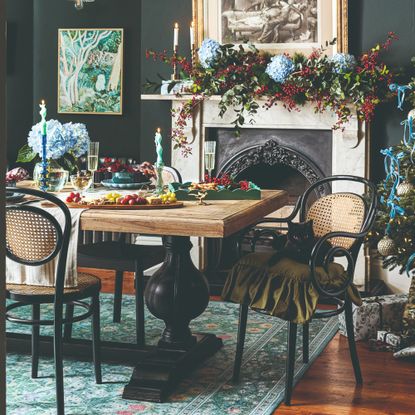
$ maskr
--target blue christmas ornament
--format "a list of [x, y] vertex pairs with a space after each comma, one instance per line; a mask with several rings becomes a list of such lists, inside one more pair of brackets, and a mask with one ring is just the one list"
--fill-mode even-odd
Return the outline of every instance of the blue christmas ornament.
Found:
[[219, 57], [221, 49], [221, 45], [218, 42], [211, 39], [204, 39], [200, 47], [198, 52], [199, 60], [202, 66], [207, 69], [211, 67], [212, 65]]
[[276, 82], [280, 83], [284, 83], [286, 80], [294, 70], [295, 66], [292, 60], [287, 56], [283, 54], [274, 56], [268, 64], [265, 72]]
[[337, 53], [332, 56], [331, 61], [333, 64], [333, 72], [339, 74], [347, 72], [353, 70], [356, 64], [356, 60], [354, 56], [350, 54], [342, 53]]

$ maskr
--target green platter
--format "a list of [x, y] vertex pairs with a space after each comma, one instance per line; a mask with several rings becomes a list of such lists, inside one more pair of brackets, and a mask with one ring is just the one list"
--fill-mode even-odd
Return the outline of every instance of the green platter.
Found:
[[[214, 190], [207, 190], [207, 195], [205, 200], [261, 200], [261, 190], [257, 186], [253, 185], [255, 187], [248, 190], [235, 189], [233, 190], [228, 189]], [[197, 190], [190, 191], [188, 187], [192, 184], [191, 182], [181, 183], [174, 182], [169, 184], [169, 190], [175, 192], [177, 200], [182, 201], [192, 201], [196, 200], [194, 196], [191, 195], [197, 195]]]

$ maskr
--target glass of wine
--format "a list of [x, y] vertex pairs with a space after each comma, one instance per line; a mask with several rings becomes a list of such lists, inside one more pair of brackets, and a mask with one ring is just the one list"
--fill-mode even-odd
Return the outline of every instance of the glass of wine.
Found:
[[92, 183], [90, 188], [93, 189], [94, 187], [94, 174], [98, 167], [99, 146], [99, 142], [90, 142], [88, 148], [88, 155], [87, 159], [88, 169], [91, 173], [93, 180], [92, 178]]
[[205, 168], [208, 172], [209, 179], [210, 177], [211, 179], [212, 173], [213, 169], [214, 171], [215, 165], [216, 143], [216, 141], [205, 141], [204, 146], [204, 152]]

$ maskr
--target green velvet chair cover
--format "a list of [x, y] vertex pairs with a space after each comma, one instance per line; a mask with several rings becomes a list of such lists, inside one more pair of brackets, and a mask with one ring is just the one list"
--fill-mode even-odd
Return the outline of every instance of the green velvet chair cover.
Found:
[[[263, 311], [271, 315], [299, 324], [304, 324], [311, 319], [319, 301], [319, 293], [312, 283], [310, 277], [310, 267], [306, 264], [300, 263], [288, 258], [283, 258], [273, 266], [268, 266], [269, 259], [274, 253], [253, 253], [244, 257], [236, 263], [228, 275], [222, 294], [223, 300], [243, 304], [248, 304], [251, 308]], [[328, 268], [328, 272], [322, 267], [316, 267], [316, 275], [324, 288], [336, 288], [341, 286], [347, 278], [347, 273], [341, 264], [331, 263]], [[352, 284], [347, 291], [354, 304], [361, 305], [362, 302], [357, 288]]]

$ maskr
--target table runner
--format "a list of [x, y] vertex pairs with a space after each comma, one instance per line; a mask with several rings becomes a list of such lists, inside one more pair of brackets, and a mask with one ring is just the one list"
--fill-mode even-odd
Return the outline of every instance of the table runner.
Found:
[[[42, 286], [55, 286], [55, 281], [56, 271], [59, 255], [46, 264], [38, 266], [30, 266], [20, 264], [8, 258], [6, 260], [6, 283]], [[72, 226], [68, 251], [68, 255], [66, 264], [65, 283], [65, 288], [77, 287], [78, 283], [77, 274], [77, 252], [80, 216], [85, 209], [70, 209], [72, 220]], [[63, 213], [60, 208], [43, 208], [56, 218], [63, 229], [65, 221]]]

